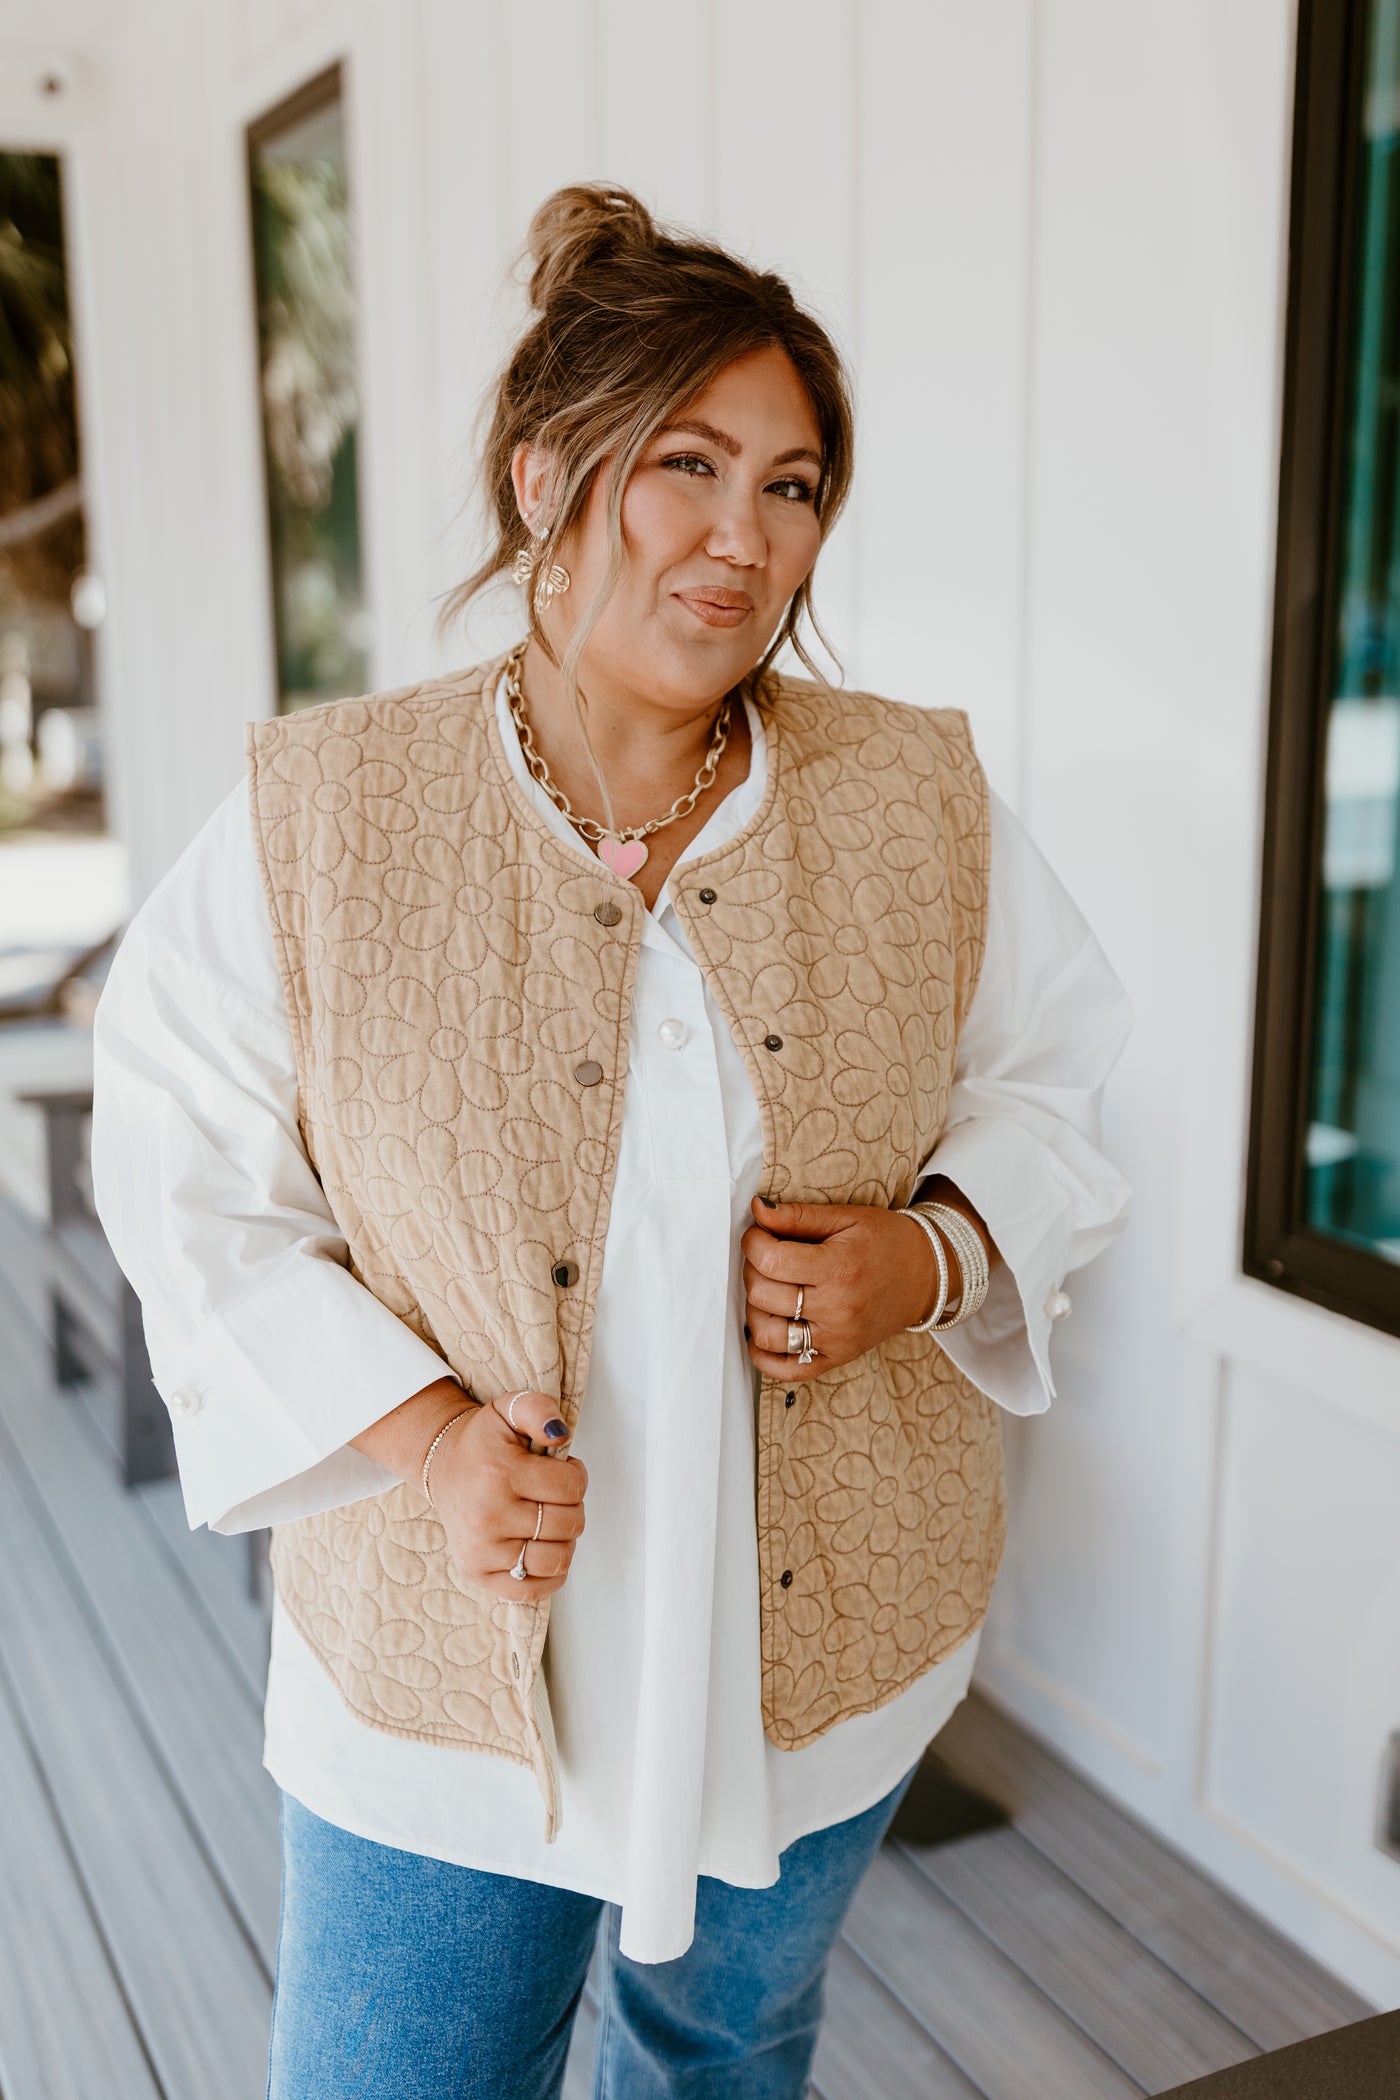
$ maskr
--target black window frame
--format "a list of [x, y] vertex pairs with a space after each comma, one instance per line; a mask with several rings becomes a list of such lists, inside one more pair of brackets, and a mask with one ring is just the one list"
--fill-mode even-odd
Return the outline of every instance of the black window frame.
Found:
[[1355, 317], [1353, 255], [1365, 65], [1366, 0], [1299, 0], [1277, 547], [1252, 1095], [1242, 1263], [1247, 1275], [1389, 1334], [1400, 1335], [1400, 1266], [1308, 1226], [1304, 1198], [1322, 861], [1326, 737], [1333, 685], [1340, 525], [1346, 466], [1349, 354]]

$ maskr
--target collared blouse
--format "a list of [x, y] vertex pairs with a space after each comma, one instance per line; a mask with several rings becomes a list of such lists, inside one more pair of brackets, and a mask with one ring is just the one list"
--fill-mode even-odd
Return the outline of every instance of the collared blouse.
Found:
[[[558, 1839], [545, 1843], [533, 1776], [504, 1759], [387, 1735], [356, 1719], [281, 1607], [274, 1602], [264, 1761], [278, 1784], [323, 1818], [383, 1844], [599, 1896], [622, 1906], [621, 1951], [642, 1962], [675, 1958], [691, 1943], [697, 1874], [752, 1888], [772, 1884], [787, 1844], [871, 1806], [913, 1764], [967, 1691], [976, 1636], [876, 1712], [847, 1719], [796, 1753], [767, 1743], [761, 1721], [753, 1369], [746, 1355], [741, 1242], [764, 1171], [758, 1107], [743, 1061], [670, 903], [667, 885], [647, 918], [634, 988], [621, 1136], [587, 1380], [572, 1448], [588, 1467], [587, 1528], [552, 1610], [544, 1663], [558, 1740], [562, 1815]], [[97, 1013], [93, 1177], [101, 1221], [142, 1302], [154, 1376], [171, 1409], [188, 1520], [227, 1533], [291, 1519], [386, 1490], [396, 1479], [348, 1441], [444, 1372], [440, 1358], [347, 1272], [347, 1249], [298, 1134], [295, 1056], [254, 851], [246, 787], [221, 806], [131, 924]], [[1100, 1149], [1100, 1095], [1131, 1024], [1124, 991], [1077, 909], [1006, 805], [992, 795], [989, 917], [984, 967], [962, 1031], [945, 1129], [922, 1171], [949, 1175], [984, 1216], [1003, 1256], [980, 1314], [941, 1339], [956, 1366], [1010, 1413], [1037, 1413], [1053, 1395], [1048, 1345], [1066, 1274], [1095, 1255], [1125, 1222], [1129, 1191]], [[745, 826], [764, 794], [768, 751], [760, 712], [748, 703], [752, 763], [680, 859], [714, 850]], [[544, 820], [580, 855], [592, 854], [528, 773], [501, 686], [495, 724], [513, 774]]]

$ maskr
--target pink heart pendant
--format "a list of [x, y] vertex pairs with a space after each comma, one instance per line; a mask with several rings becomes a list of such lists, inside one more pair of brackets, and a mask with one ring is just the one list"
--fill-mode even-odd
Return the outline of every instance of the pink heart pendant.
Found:
[[642, 839], [635, 839], [624, 841], [606, 837], [598, 843], [598, 857], [620, 878], [629, 879], [636, 874], [648, 858], [648, 847]]

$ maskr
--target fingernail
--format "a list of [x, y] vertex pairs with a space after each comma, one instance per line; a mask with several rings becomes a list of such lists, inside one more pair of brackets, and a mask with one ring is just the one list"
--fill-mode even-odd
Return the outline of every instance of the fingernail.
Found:
[[772, 1200], [760, 1194], [758, 1200], [766, 1207], [771, 1209], [779, 1206]]
[[555, 1440], [566, 1438], [569, 1434], [568, 1426], [558, 1417], [551, 1419], [545, 1423], [543, 1432], [546, 1437]]
[[743, 1329], [744, 1336], [746, 1340], [751, 1340], [751, 1331], [749, 1326], [746, 1322]]

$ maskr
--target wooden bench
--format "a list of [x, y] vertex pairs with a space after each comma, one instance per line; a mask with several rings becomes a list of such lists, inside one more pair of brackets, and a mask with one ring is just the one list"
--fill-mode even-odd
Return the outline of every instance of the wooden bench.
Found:
[[91, 1090], [28, 1092], [18, 1098], [44, 1115], [50, 1224], [45, 1237], [55, 1378], [64, 1387], [92, 1378], [116, 1381], [117, 1418], [112, 1428], [124, 1482], [128, 1487], [174, 1474], [176, 1467], [170, 1419], [152, 1378], [138, 1300], [111, 1251], [93, 1205], [89, 1151]]

